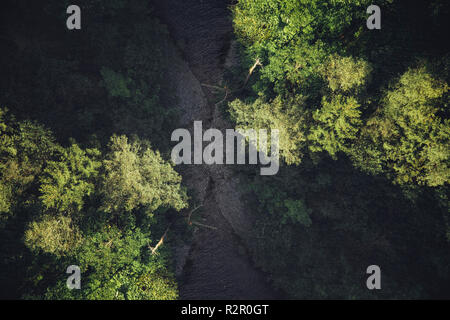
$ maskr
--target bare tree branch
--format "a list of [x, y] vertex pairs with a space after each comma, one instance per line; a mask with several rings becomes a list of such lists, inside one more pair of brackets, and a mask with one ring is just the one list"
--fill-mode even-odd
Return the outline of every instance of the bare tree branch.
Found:
[[243, 86], [241, 87], [244, 88], [246, 86], [252, 74], [256, 68], [258, 66], [262, 67], [263, 65], [261, 63], [259, 58], [256, 58], [254, 65], [250, 68], [247, 76]]
[[191, 224], [191, 217], [194, 211], [195, 211], [204, 205], [202, 204], [189, 211], [187, 222], [189, 224]]
[[216, 227], [203, 224], [197, 222], [193, 222], [190, 224], [192, 224], [203, 227], [215, 230], [218, 230], [218, 228]]
[[167, 228], [163, 235], [160, 239], [158, 243], [157, 243], [155, 247], [151, 247], [149, 244], [148, 247], [152, 253], [153, 254], [155, 254], [156, 253], [158, 248], [162, 245], [167, 234], [170, 229], [170, 228], [172, 224], [170, 224]]

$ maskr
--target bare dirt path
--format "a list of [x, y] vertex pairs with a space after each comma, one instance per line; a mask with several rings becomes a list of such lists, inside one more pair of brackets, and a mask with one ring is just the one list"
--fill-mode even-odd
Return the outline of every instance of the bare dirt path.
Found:
[[[195, 213], [197, 221], [214, 228], [200, 227], [196, 228], [192, 242], [179, 248], [178, 270], [180, 279], [180, 299], [275, 299], [277, 295], [267, 282], [264, 274], [255, 267], [245, 248], [253, 241], [250, 237], [253, 218], [240, 199], [239, 179], [230, 167], [222, 165], [189, 165], [181, 168], [184, 182], [194, 191], [197, 202], [204, 206]], [[168, 47], [168, 53], [175, 63], [167, 76], [177, 89], [174, 94], [178, 100], [178, 106], [182, 111], [182, 126], [192, 130], [194, 120], [203, 120], [203, 129], [214, 128], [220, 129], [233, 128], [221, 116], [215, 105], [217, 99], [210, 90], [201, 84], [217, 85], [221, 83], [224, 65], [232, 38], [232, 27], [227, 0], [154, 0], [156, 12], [163, 23], [167, 25], [177, 48]], [[182, 58], [175, 58], [172, 49], [179, 52]]]

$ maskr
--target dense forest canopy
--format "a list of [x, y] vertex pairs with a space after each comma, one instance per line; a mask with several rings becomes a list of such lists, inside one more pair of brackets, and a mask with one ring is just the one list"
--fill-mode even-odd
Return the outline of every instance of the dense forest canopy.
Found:
[[[448, 116], [450, 59], [447, 38], [449, 6], [445, 1], [348, 1], [240, 0], [232, 8], [234, 29], [243, 54], [244, 66], [250, 68], [257, 60], [261, 65], [256, 75], [252, 75], [249, 88], [229, 104], [230, 116], [240, 128], [280, 127], [280, 154], [285, 164], [276, 178], [266, 179], [247, 172], [249, 201], [257, 208], [260, 216], [255, 236], [257, 240], [253, 253], [258, 264], [267, 271], [274, 284], [292, 298], [421, 298], [449, 296], [449, 242], [450, 238], [448, 202], [450, 122]], [[360, 285], [365, 267], [376, 263], [385, 269], [385, 287], [378, 293], [370, 292]], [[382, 7], [382, 30], [370, 30], [366, 27], [367, 9], [372, 3]]]
[[[450, 298], [450, 222], [448, 197], [450, 144], [449, 97], [450, 54], [446, 32], [449, 28], [449, 1], [353, 0], [239, 0], [230, 5], [230, 17], [241, 63], [227, 70], [227, 86], [234, 90], [222, 107], [236, 128], [279, 129], [281, 169], [274, 177], [262, 177], [254, 167], [236, 166], [247, 205], [257, 217], [248, 247], [252, 258], [283, 297], [298, 299]], [[64, 28], [69, 1], [50, 1], [46, 4], [21, 0], [2, 3], [0, 40], [6, 44], [0, 55], [0, 258], [0, 298], [53, 299], [178, 299], [178, 285], [174, 274], [173, 247], [164, 244], [155, 255], [151, 249], [168, 227], [180, 221], [180, 212], [191, 204], [181, 176], [170, 161], [170, 133], [176, 128], [179, 114], [170, 101], [161, 95], [170, 96], [173, 89], [165, 74], [171, 63], [164, 51], [171, 40], [168, 28], [157, 19], [148, 0], [79, 0], [76, 4], [83, 8], [83, 28], [75, 33]], [[368, 291], [365, 286], [367, 266], [380, 265], [383, 273], [383, 290]], [[66, 289], [66, 267], [77, 264], [83, 274], [83, 290]], [[366, 28], [367, 8], [371, 3], [382, 7], [382, 30], [370, 30]]]
[[[7, 27], [2, 29], [2, 41], [7, 41], [9, 49], [2, 52], [0, 90], [0, 169], [0, 234], [2, 245], [0, 258], [2, 297], [40, 299], [177, 299], [178, 291], [173, 271], [172, 254], [169, 248], [163, 247], [154, 256], [148, 247], [156, 243], [169, 222], [172, 211], [176, 212], [188, 206], [186, 191], [181, 185], [181, 176], [175, 171], [166, 154], [170, 141], [163, 138], [175, 124], [176, 111], [170, 106], [161, 102], [160, 90], [168, 90], [169, 84], [163, 81], [163, 72], [166, 67], [161, 48], [169, 40], [167, 30], [153, 15], [147, 1], [77, 1], [83, 9], [83, 22], [86, 27], [74, 34], [64, 28], [68, 1], [52, 1], [44, 5], [27, 1], [11, 1], [2, 12], [2, 21]], [[72, 264], [80, 266], [84, 290], [68, 290], [66, 286], [66, 268]]]

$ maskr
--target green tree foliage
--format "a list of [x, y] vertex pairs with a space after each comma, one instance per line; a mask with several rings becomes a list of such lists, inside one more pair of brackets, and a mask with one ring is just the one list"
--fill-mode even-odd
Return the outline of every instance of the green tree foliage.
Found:
[[[141, 277], [152, 270], [149, 260], [148, 250], [147, 246], [150, 240], [148, 235], [138, 228], [131, 226], [125, 226], [120, 229], [116, 226], [112, 225], [106, 225], [87, 238], [83, 246], [76, 255], [78, 261], [80, 261], [80, 267], [85, 272], [89, 269], [88, 277], [86, 287], [87, 294], [86, 298], [91, 299], [117, 299], [118, 290], [121, 298], [129, 298], [125, 295], [128, 290], [132, 290]], [[147, 250], [147, 255], [142, 255], [145, 249]], [[98, 251], [99, 246], [102, 250]]]
[[253, 129], [257, 130], [262, 129], [275, 129], [279, 130], [279, 148], [280, 154], [288, 164], [296, 163], [300, 163], [302, 158], [302, 151], [306, 140], [305, 133], [305, 129], [306, 119], [303, 99], [297, 96], [296, 99], [284, 100], [279, 96], [272, 101], [267, 103], [262, 96], [252, 103], [247, 104], [239, 100], [236, 100], [229, 104], [231, 114], [239, 129]]
[[127, 224], [122, 224], [120, 228], [111, 221], [101, 226], [92, 228], [84, 237], [83, 243], [74, 250], [69, 257], [72, 261], [77, 261], [83, 276], [82, 284], [83, 290], [67, 290], [65, 281], [60, 281], [54, 286], [50, 287], [44, 295], [45, 299], [78, 299], [101, 300], [133, 300], [137, 299], [150, 300], [157, 300], [176, 299], [178, 295], [177, 287], [172, 274], [167, 268], [170, 256], [169, 252], [163, 248], [159, 255], [151, 255], [147, 246], [151, 242], [148, 221], [139, 227], [135, 218], [130, 216]]
[[[53, 299], [175, 299], [178, 295], [177, 286], [169, 267], [171, 261], [169, 248], [161, 248], [156, 255], [152, 255], [148, 246], [154, 241], [150, 236], [157, 220], [152, 213], [169, 208], [179, 210], [187, 206], [186, 195], [180, 186], [181, 178], [174, 170], [170, 163], [163, 160], [159, 153], [151, 150], [148, 143], [136, 141], [129, 144], [126, 136], [112, 136], [109, 151], [103, 158], [97, 149], [83, 149], [74, 143], [66, 148], [60, 147], [54, 158], [58, 161], [49, 161], [41, 176], [39, 190], [41, 194], [39, 200], [46, 212], [27, 224], [24, 236], [24, 243], [35, 255], [26, 277], [27, 289], [23, 297]], [[83, 277], [83, 290], [70, 291], [65, 287], [64, 268], [75, 262], [80, 267]], [[56, 280], [51, 270], [60, 270], [60, 276]], [[87, 196], [91, 196], [91, 201], [85, 201]], [[95, 199], [103, 199], [103, 204]]]
[[317, 84], [317, 71], [330, 53], [340, 52], [344, 51], [345, 45], [350, 40], [354, 41], [357, 36], [355, 25], [356, 21], [364, 22], [366, 9], [372, 2], [364, 0], [358, 1], [323, 1], [317, 0], [305, 1], [278, 0], [269, 2], [261, 0], [240, 0], [233, 10], [233, 20], [236, 33], [241, 41], [245, 46], [249, 55], [254, 58], [259, 57], [263, 60], [264, 67], [261, 72], [261, 78], [262, 82], [257, 88], [266, 92], [268, 88], [274, 88], [275, 92], [282, 93], [292, 89], [305, 93]]
[[163, 161], [159, 153], [151, 150], [149, 146], [137, 141], [130, 143], [125, 136], [112, 136], [110, 144], [110, 150], [108, 159], [104, 161], [106, 173], [103, 189], [103, 193], [105, 198], [104, 209], [109, 212], [115, 212], [123, 210], [130, 211], [139, 206], [144, 205], [149, 207], [151, 211], [155, 210], [159, 207], [171, 207], [177, 210], [187, 207], [186, 198], [180, 186], [181, 178], [173, 169], [172, 165], [168, 162]]
[[[367, 144], [363, 147], [355, 148], [355, 158], [363, 169], [367, 167], [364, 159], [376, 156], [378, 160], [370, 160], [368, 164], [379, 162], [381, 168], [391, 174], [396, 182], [402, 184], [416, 183], [421, 185], [438, 186], [449, 182], [450, 171], [448, 158], [450, 154], [449, 143], [450, 121], [443, 117], [448, 103], [448, 84], [431, 76], [423, 67], [422, 67], [409, 70], [402, 75], [398, 81], [387, 93], [382, 102], [383, 107], [378, 114], [367, 121], [363, 141]], [[369, 172], [377, 169], [368, 168]]]
[[[386, 76], [395, 77], [384, 64], [374, 60], [366, 53], [368, 37], [386, 51], [400, 55], [398, 48], [403, 42], [394, 41], [390, 46], [381, 40], [368, 34], [359, 24], [364, 26], [366, 9], [369, 3], [364, 1], [351, 2], [341, 1], [274, 1], [269, 4], [264, 1], [245, 1], [239, 1], [233, 10], [233, 21], [238, 38], [244, 46], [248, 55], [263, 59], [263, 66], [254, 88], [260, 94], [264, 92], [266, 99], [258, 98], [258, 104], [272, 101], [271, 96], [278, 96], [278, 104], [286, 105], [298, 94], [303, 102], [303, 109], [291, 108], [300, 112], [286, 113], [288, 107], [274, 108], [268, 113], [267, 107], [245, 106], [239, 100], [229, 106], [237, 125], [244, 124], [249, 127], [264, 124], [274, 127], [274, 119], [281, 119], [275, 124], [282, 128], [293, 127], [289, 134], [284, 134], [285, 161], [289, 164], [298, 164], [305, 153], [305, 145], [311, 153], [326, 151], [335, 159], [339, 153], [346, 153], [351, 156], [358, 167], [375, 174], [385, 174], [398, 183], [436, 186], [445, 184], [448, 179], [448, 120], [446, 114], [448, 85], [439, 78], [444, 78], [448, 58], [443, 58], [444, 72], [436, 67], [412, 68], [401, 76], [397, 85], [385, 94]], [[403, 11], [414, 14], [424, 11], [424, 4], [415, 4], [405, 8], [393, 1], [385, 1], [386, 25], [394, 24], [391, 18], [395, 14], [402, 17], [397, 23], [400, 31], [403, 35], [407, 22], [403, 18]], [[434, 3], [434, 14], [440, 15], [445, 10]], [[410, 33], [408, 38], [414, 46], [419, 45], [417, 40]], [[415, 63], [408, 52], [408, 58], [401, 64]], [[429, 31], [425, 28], [417, 37], [426, 37]], [[251, 110], [251, 116], [244, 115], [244, 109]], [[290, 125], [302, 122], [301, 128]], [[390, 70], [401, 70], [397, 65]], [[306, 136], [307, 142], [298, 143]], [[424, 14], [432, 12], [427, 8]]]
[[[248, 84], [228, 107], [237, 127], [245, 129], [280, 129], [280, 152], [284, 163], [276, 177], [261, 177], [244, 167], [246, 183], [252, 187], [248, 195], [249, 207], [257, 213], [252, 242], [247, 244], [256, 263], [268, 274], [274, 286], [291, 298], [447, 298], [450, 280], [448, 193], [449, 167], [448, 73], [449, 69], [447, 29], [448, 1], [413, 1], [381, 0], [376, 2], [382, 9], [382, 32], [366, 29], [368, 0], [239, 0], [232, 8], [234, 30], [244, 53], [242, 70], [251, 67], [258, 58], [262, 65], [252, 73]], [[52, 1], [47, 4], [22, 0], [6, 0], [0, 13], [7, 28], [0, 29], [0, 37], [8, 46], [1, 54], [0, 104], [13, 110], [14, 116], [0, 108], [0, 271], [0, 298], [71, 299], [177, 299], [178, 291], [173, 272], [171, 234], [155, 255], [150, 251], [177, 212], [187, 206], [187, 197], [178, 174], [164, 157], [177, 119], [169, 98], [173, 90], [165, 75], [171, 64], [166, 51], [170, 40], [166, 27], [156, 19], [147, 0], [78, 0], [83, 12], [83, 29], [73, 33], [64, 29], [68, 1]], [[380, 292], [368, 291], [365, 286], [367, 265], [380, 264], [386, 285]], [[66, 268], [73, 263], [81, 267], [83, 291], [66, 289]], [[129, 141], [127, 136], [140, 136]]]
[[[76, 4], [82, 8], [82, 29], [75, 33], [65, 29], [66, 11], [71, 1], [52, 1], [42, 4], [6, 0], [1, 20], [9, 27], [1, 29], [0, 36], [9, 48], [1, 53], [0, 105], [10, 107], [17, 119], [0, 108], [0, 240], [3, 244], [0, 250], [0, 271], [0, 282], [2, 298], [93, 299], [176, 299], [178, 294], [172, 270], [171, 248], [168, 243], [160, 248], [157, 255], [151, 255], [148, 246], [156, 240], [150, 237], [153, 231], [160, 237], [160, 228], [166, 228], [170, 214], [153, 216], [154, 213], [187, 207], [186, 193], [181, 187], [181, 178], [156, 149], [166, 152], [170, 142], [170, 133], [176, 125], [176, 113], [171, 104], [172, 91], [165, 74], [171, 65], [166, 53], [170, 39], [165, 26], [156, 19], [148, 1], [100, 0], [81, 0]], [[80, 265], [83, 273], [83, 291], [69, 291], [66, 286], [66, 267], [72, 264]], [[146, 142], [127, 142], [125, 135], [135, 135], [153, 142], [153, 151]], [[103, 150], [112, 135], [111, 150]]]
[[81, 235], [77, 226], [73, 224], [72, 218], [60, 215], [55, 217], [49, 215], [45, 215], [38, 221], [31, 222], [25, 233], [25, 244], [33, 250], [41, 250], [44, 252], [53, 254], [60, 256], [76, 248], [81, 242]]
[[50, 131], [35, 123], [28, 121], [18, 122], [11, 116], [7, 116], [6, 110], [0, 109], [0, 128], [1, 132], [0, 145], [0, 188], [2, 191], [0, 197], [0, 210], [3, 222], [9, 218], [12, 214], [13, 207], [20, 203], [25, 204], [22, 197], [31, 188], [35, 187], [37, 178], [41, 173], [46, 162], [51, 158], [58, 148]]
[[40, 190], [41, 194], [40, 198], [44, 207], [48, 209], [52, 208], [62, 212], [66, 211], [73, 207], [77, 210], [81, 210], [84, 203], [84, 197], [93, 194], [95, 186], [94, 182], [97, 177], [99, 168], [101, 163], [98, 159], [100, 155], [100, 151], [93, 149], [82, 150], [77, 144], [72, 144], [69, 148], [61, 150], [59, 157], [59, 161], [49, 161], [43, 172], [41, 180]]
[[[2, 161], [0, 164], [0, 171], [3, 172], [7, 170], [7, 165], [4, 159], [7, 155], [14, 154], [15, 150], [12, 145], [11, 137], [7, 134], [8, 128], [7, 124], [4, 122], [5, 110], [0, 109], [0, 153], [2, 157]], [[0, 212], [2, 215], [10, 211], [12, 194], [11, 186], [6, 183], [5, 179], [2, 174], [2, 179], [0, 185]]]
[[362, 125], [361, 114], [361, 106], [358, 99], [369, 78], [371, 71], [370, 65], [365, 61], [361, 59], [358, 60], [351, 57], [343, 57], [336, 55], [332, 55], [328, 59], [320, 68], [319, 72], [328, 85], [323, 89], [325, 93], [322, 99], [322, 107], [314, 111], [312, 116], [314, 121], [310, 128], [310, 132], [308, 136], [310, 143], [309, 147], [312, 152], [316, 152], [327, 151], [335, 160], [338, 152], [348, 152], [351, 145], [351, 141], [358, 137], [357, 133]]
[[[281, 159], [289, 166], [281, 166], [278, 176], [262, 178], [246, 170], [246, 182], [252, 185], [248, 200], [257, 213], [254, 242], [248, 244], [258, 265], [268, 273], [273, 284], [292, 298], [416, 298], [448, 296], [449, 235], [448, 198], [449, 164], [448, 75], [449, 65], [447, 40], [441, 35], [446, 25], [448, 5], [441, 1], [376, 1], [382, 10], [382, 32], [366, 29], [367, 9], [371, 1], [335, 1], [295, 0], [260, 1], [240, 0], [233, 8], [233, 22], [237, 38], [243, 47], [245, 68], [251, 67], [257, 57], [263, 66], [251, 75], [252, 90], [245, 91], [229, 105], [229, 111], [238, 128], [281, 128]], [[381, 292], [369, 292], [365, 287], [364, 271], [375, 261], [390, 274], [383, 273], [390, 285]]]
[[[0, 121], [1, 138], [0, 151], [1, 157], [0, 202], [2, 210], [2, 240], [14, 231], [16, 238], [8, 240], [0, 255], [1, 268], [9, 268], [20, 257], [21, 265], [17, 267], [17, 277], [7, 281], [17, 281], [22, 289], [20, 295], [25, 298], [68, 299], [175, 299], [178, 295], [177, 286], [170, 268], [171, 254], [169, 248], [161, 248], [158, 255], [151, 255], [148, 247], [152, 242], [151, 231], [157, 221], [150, 213], [171, 208], [179, 210], [187, 206], [186, 192], [180, 186], [181, 178], [173, 169], [171, 164], [163, 160], [159, 153], [150, 149], [148, 143], [136, 141], [130, 144], [125, 136], [115, 136], [111, 137], [110, 152], [103, 156], [97, 148], [83, 148], [72, 140], [66, 149], [55, 142], [52, 133], [43, 127], [29, 121], [17, 122], [12, 116], [8, 118], [2, 109]], [[68, 290], [65, 284], [65, 268], [75, 262], [83, 270], [83, 293]], [[101, 199], [105, 200], [103, 204], [107, 211], [114, 211], [115, 216], [102, 211]]]
[[332, 96], [332, 101], [328, 101], [325, 97], [323, 98], [322, 107], [313, 113], [313, 118], [317, 124], [311, 128], [308, 138], [312, 143], [310, 146], [311, 151], [315, 152], [326, 151], [335, 159], [338, 152], [348, 150], [348, 141], [356, 139], [359, 128], [361, 124], [360, 116], [361, 116], [360, 106], [354, 97], [344, 97], [340, 95]]
[[297, 200], [290, 198], [286, 192], [278, 190], [277, 189], [258, 184], [250, 184], [250, 190], [258, 195], [258, 209], [265, 214], [270, 215], [273, 217], [281, 217], [279, 221], [281, 225], [288, 225], [294, 223], [298, 223], [306, 227], [311, 226], [312, 222], [310, 218], [311, 211], [305, 204], [303, 199]]
[[125, 79], [121, 74], [117, 73], [112, 70], [108, 68], [102, 68], [101, 73], [106, 88], [109, 94], [113, 97], [118, 97], [129, 98], [131, 95], [130, 91], [127, 86], [131, 79]]
[[[172, 86], [164, 75], [170, 66], [164, 53], [169, 38], [165, 27], [154, 16], [148, 2], [140, 0], [129, 3], [125, 1], [100, 1], [81, 0], [77, 4], [83, 11], [82, 24], [90, 27], [83, 28], [76, 34], [65, 29], [66, 9], [71, 3], [67, 1], [51, 1], [43, 5], [27, 6], [24, 0], [18, 0], [11, 6], [22, 19], [21, 25], [31, 25], [34, 18], [40, 21], [35, 30], [36, 34], [31, 38], [11, 20], [6, 23], [10, 26], [3, 36], [11, 44], [7, 59], [0, 62], [5, 77], [0, 80], [0, 94], [4, 99], [3, 103], [13, 109], [18, 117], [35, 119], [52, 129], [58, 137], [65, 139], [74, 138], [80, 142], [86, 142], [94, 134], [105, 144], [113, 133], [135, 135], [151, 139], [159, 149], [169, 147], [166, 136], [175, 125], [176, 112], [169, 101], [161, 101], [161, 91], [169, 97]], [[58, 44], [59, 50], [54, 50], [53, 44]], [[55, 25], [63, 25], [61, 29]]]
[[319, 72], [328, 84], [329, 89], [333, 92], [348, 92], [354, 89], [358, 89], [364, 86], [367, 82], [372, 69], [370, 65], [365, 61], [361, 59], [356, 59], [352, 57], [342, 57], [335, 54], [329, 57], [324, 64], [320, 67]]
[[230, 113], [238, 127], [259, 129], [270, 128], [280, 130], [280, 152], [286, 164], [299, 164], [307, 148], [313, 153], [327, 151], [334, 159], [339, 152], [347, 152], [351, 146], [351, 141], [357, 138], [359, 129], [362, 125], [361, 114], [361, 104], [357, 101], [370, 76], [371, 68], [368, 63], [363, 60], [357, 60], [350, 57], [342, 57], [333, 54], [320, 69], [320, 75], [325, 81], [319, 88], [324, 95], [320, 107], [313, 111], [311, 106], [306, 105], [312, 101], [306, 96], [298, 94], [286, 96], [279, 96], [267, 103], [263, 95], [259, 97], [252, 103], [245, 103], [238, 99], [230, 103]]
[[[250, 206], [256, 208], [259, 215], [254, 228], [254, 240], [250, 246], [257, 264], [270, 275], [273, 285], [286, 293], [288, 297], [296, 299], [399, 299], [440, 295], [449, 281], [448, 268], [450, 258], [446, 241], [446, 228], [441, 225], [447, 210], [446, 206], [440, 207], [430, 194], [422, 194], [421, 198], [412, 203], [402, 195], [403, 191], [385, 180], [359, 174], [347, 162], [340, 160], [325, 160], [317, 165], [305, 159], [301, 167], [281, 167], [277, 179], [256, 176], [244, 181], [252, 186]], [[376, 292], [367, 290], [365, 284], [366, 278], [365, 269], [375, 261], [385, 271], [382, 276], [390, 285]], [[411, 255], [417, 258], [405, 265]], [[422, 281], [424, 274], [428, 274], [427, 281]]]

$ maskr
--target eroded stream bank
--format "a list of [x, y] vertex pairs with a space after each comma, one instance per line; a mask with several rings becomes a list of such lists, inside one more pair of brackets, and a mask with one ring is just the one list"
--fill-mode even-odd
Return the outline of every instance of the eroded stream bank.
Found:
[[[197, 202], [204, 206], [195, 213], [201, 223], [213, 228], [200, 227], [195, 230], [192, 243], [178, 247], [177, 269], [180, 279], [180, 299], [273, 299], [277, 296], [266, 280], [266, 276], [254, 266], [246, 248], [252, 240], [250, 236], [254, 219], [241, 200], [239, 189], [239, 179], [230, 167], [218, 165], [192, 165], [181, 168], [183, 179], [188, 187], [194, 191]], [[173, 66], [167, 76], [176, 88], [174, 95], [182, 112], [181, 126], [192, 130], [193, 121], [200, 119], [203, 123], [203, 129], [214, 128], [222, 130], [233, 127], [222, 118], [215, 105], [215, 97], [204, 84], [217, 85], [221, 83], [225, 61], [228, 55], [233, 32], [230, 17], [229, 2], [225, 0], [154, 0], [157, 15], [168, 28], [175, 45], [170, 44], [166, 47], [168, 59], [173, 60]]]

